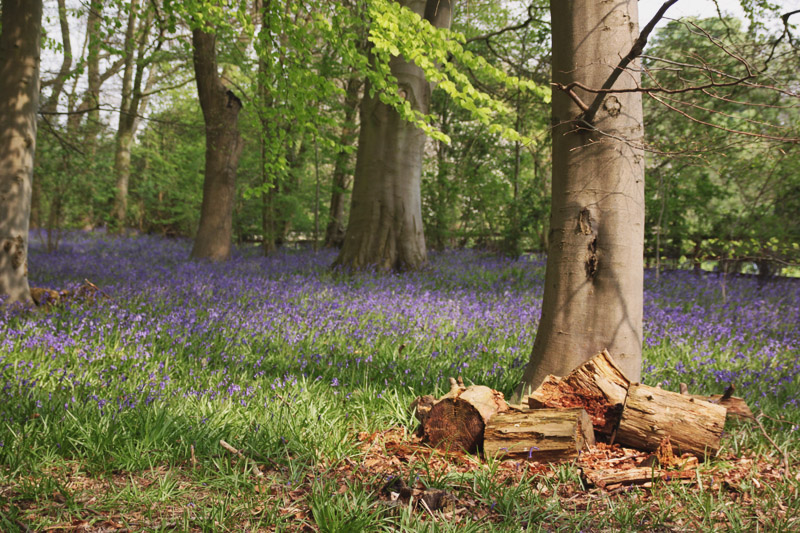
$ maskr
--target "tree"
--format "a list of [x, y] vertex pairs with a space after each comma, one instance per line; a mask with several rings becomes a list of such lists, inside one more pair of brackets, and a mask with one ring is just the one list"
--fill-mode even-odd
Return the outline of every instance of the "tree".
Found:
[[28, 232], [37, 126], [36, 115], [39, 99], [39, 76], [42, 6], [41, 0], [3, 0], [0, 36], [0, 297], [7, 296], [10, 302], [30, 302], [30, 292], [27, 277]]
[[[644, 177], [642, 97], [638, 90], [640, 78], [638, 68], [625, 69], [619, 58], [633, 59], [639, 53], [638, 14], [636, 1], [604, 2], [572, 0], [551, 3], [554, 86], [564, 88], [553, 95], [553, 151], [551, 227], [542, 314], [531, 356], [516, 395], [521, 396], [540, 384], [548, 374], [564, 375], [596, 353], [606, 348], [613, 354], [630, 380], [640, 380], [643, 301]], [[580, 87], [633, 91], [594, 94]]]
[[[343, 246], [334, 264], [351, 268], [376, 267], [382, 269], [416, 269], [427, 260], [421, 212], [420, 185], [423, 155], [426, 138], [425, 133], [415, 124], [404, 119], [396, 109], [383, 101], [368, 81], [360, 111], [361, 122], [350, 217]], [[396, 78], [400, 96], [412, 110], [427, 115], [429, 111], [432, 87], [421, 68], [407, 57], [395, 56], [390, 61], [391, 75]], [[398, 4], [425, 18], [435, 28], [448, 28], [451, 20], [451, 0], [398, 0]]]
[[233, 231], [232, 216], [235, 197], [235, 184], [237, 168], [243, 145], [238, 129], [238, 117], [242, 104], [241, 100], [223, 84], [217, 71], [216, 50], [216, 35], [195, 27], [192, 32], [192, 40], [194, 48], [193, 60], [199, 97], [205, 123], [206, 141], [205, 174], [199, 227], [190, 257], [224, 261], [230, 257]]
[[[152, 65], [148, 79], [144, 83], [144, 72], [147, 65], [152, 61], [152, 57], [146, 57], [149, 34], [154, 21], [154, 10], [145, 7], [145, 13], [140, 22], [137, 35], [137, 18], [140, 14], [137, 0], [131, 0], [128, 10], [128, 20], [124, 43], [124, 67], [118, 127], [115, 140], [115, 152], [114, 163], [116, 178], [116, 191], [113, 223], [121, 231], [125, 226], [128, 209], [128, 193], [131, 169], [131, 151], [139, 121], [139, 116], [147, 107], [147, 90], [152, 88], [155, 78]], [[164, 39], [160, 38], [154, 46], [156, 53], [161, 47]]]

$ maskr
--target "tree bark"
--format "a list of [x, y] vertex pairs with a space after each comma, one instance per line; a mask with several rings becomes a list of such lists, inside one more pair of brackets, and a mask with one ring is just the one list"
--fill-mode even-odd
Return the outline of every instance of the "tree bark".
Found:
[[329, 222], [326, 229], [325, 246], [339, 248], [343, 245], [346, 229], [345, 216], [345, 194], [349, 188], [351, 180], [348, 167], [351, 159], [350, 154], [346, 148], [350, 147], [354, 139], [354, 131], [356, 127], [353, 122], [358, 109], [359, 93], [361, 82], [357, 77], [351, 77], [347, 82], [344, 106], [344, 123], [340, 137], [340, 150], [336, 157], [334, 170], [332, 178], [332, 187], [329, 214]]
[[194, 50], [193, 59], [200, 103], [204, 115], [206, 138], [205, 172], [200, 221], [198, 231], [191, 254], [191, 258], [221, 261], [229, 259], [232, 245], [232, 218], [235, 195], [235, 182], [238, 163], [243, 145], [238, 129], [238, 115], [242, 105], [238, 97], [224, 86], [218, 75], [215, 46], [216, 36], [195, 28], [192, 34]]
[[51, 92], [46, 102], [42, 106], [43, 111], [56, 112], [58, 107], [59, 99], [67, 79], [69, 75], [72, 64], [72, 54], [69, 25], [66, 4], [66, 0], [58, 0], [58, 5], [59, 21], [62, 39], [63, 53], [61, 66], [53, 82]]
[[[578, 122], [581, 109], [564, 91], [555, 91], [553, 95], [553, 188], [550, 238], [542, 313], [532, 353], [517, 394], [520, 398], [537, 387], [548, 374], [564, 375], [597, 352], [608, 348], [629, 380], [640, 380], [643, 301], [644, 158], [640, 145], [643, 133], [641, 93], [608, 94], [591, 124]], [[551, 3], [554, 81], [567, 85], [574, 81], [595, 88], [600, 88], [624, 55], [630, 50], [638, 35], [637, 1], [601, 2], [590, 0], [564, 0]], [[613, 88], [636, 88], [640, 79], [637, 62], [620, 77]], [[594, 95], [575, 89], [579, 97], [590, 102]]]
[[[423, 132], [414, 125], [403, 120], [393, 108], [381, 102], [377, 94], [370, 97], [368, 83], [361, 106], [361, 123], [350, 218], [343, 246], [334, 265], [357, 269], [373, 267], [383, 270], [403, 270], [420, 268], [427, 260], [421, 213], [420, 185], [423, 154], [426, 138]], [[425, 78], [422, 69], [401, 57], [395, 57], [390, 62], [391, 73], [396, 78], [401, 93], [408, 101], [413, 109], [425, 113], [429, 111], [432, 86]], [[403, 6], [426, 18], [437, 28], [448, 28], [451, 21], [451, 0], [396, 0]]]
[[528, 406], [534, 409], [545, 407], [552, 408], [568, 408], [581, 407], [588, 412], [596, 431], [610, 436], [617, 427], [630, 384], [608, 352], [604, 351], [584, 363], [562, 379], [549, 375], [544, 381], [528, 398]]
[[0, 39], [0, 297], [7, 296], [6, 302], [29, 302], [31, 298], [27, 276], [29, 220], [37, 126], [36, 114], [39, 102], [39, 76], [42, 6], [41, 0], [3, 0]]
[[640, 449], [656, 450], [665, 437], [669, 437], [672, 445], [679, 453], [690, 453], [701, 459], [714, 454], [719, 450], [721, 436], [726, 422], [726, 407], [697, 399], [693, 397], [639, 384], [632, 384], [629, 390], [622, 416], [616, 435], [616, 440], [621, 444]]
[[[140, 25], [138, 42], [134, 41], [134, 31], [136, 16], [136, 0], [132, 0], [130, 10], [130, 16], [125, 45], [126, 62], [123, 78], [122, 98], [115, 147], [116, 194], [114, 210], [115, 223], [120, 230], [125, 227], [128, 203], [128, 192], [131, 168], [131, 150], [138, 125], [140, 116], [147, 104], [147, 96], [143, 94], [144, 73], [147, 62], [145, 57], [150, 27], [153, 23], [154, 13], [150, 9]], [[144, 91], [151, 89], [155, 78], [151, 69]], [[134, 56], [134, 44], [137, 48]]]
[[495, 414], [508, 411], [508, 406], [501, 393], [485, 386], [473, 385], [466, 388], [454, 386], [450, 392], [435, 402], [423, 417], [422, 424], [422, 431], [425, 441], [435, 447], [446, 449], [458, 449], [473, 453], [482, 446], [486, 424]]

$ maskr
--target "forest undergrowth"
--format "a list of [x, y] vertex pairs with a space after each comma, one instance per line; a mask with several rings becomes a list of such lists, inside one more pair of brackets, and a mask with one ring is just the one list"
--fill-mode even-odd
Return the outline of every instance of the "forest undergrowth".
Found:
[[[0, 531], [695, 531], [788, 531], [800, 529], [800, 281], [679, 271], [645, 275], [644, 382], [676, 391], [682, 381], [696, 394], [719, 394], [732, 382], [763, 424], [728, 422], [721, 452], [700, 466], [695, 480], [610, 491], [584, 485], [575, 463], [550, 466], [430, 450], [412, 438], [416, 420], [407, 407], [417, 395], [444, 393], [451, 375], [510, 394], [529, 356], [541, 307], [544, 261], [541, 257], [505, 258], [470, 250], [431, 253], [428, 269], [389, 275], [330, 271], [333, 251], [283, 250], [265, 258], [254, 249], [240, 249], [227, 264], [188, 261], [190, 241], [145, 236], [115, 237], [100, 233], [73, 233], [51, 254], [33, 239], [29, 273], [32, 286], [74, 291], [89, 282], [100, 290], [32, 310], [0, 310]], [[446, 492], [450, 503], [437, 511], [392, 500], [388, 487], [397, 477], [416, 492], [437, 488]]]

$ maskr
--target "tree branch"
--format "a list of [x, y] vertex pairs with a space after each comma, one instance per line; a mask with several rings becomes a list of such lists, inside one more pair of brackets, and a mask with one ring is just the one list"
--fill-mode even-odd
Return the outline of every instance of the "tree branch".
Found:
[[632, 61], [641, 55], [645, 47], [650, 34], [669, 8], [679, 0], [667, 0], [643, 29], [629, 52], [620, 62], [603, 85], [600, 92], [596, 94], [595, 98], [587, 110], [583, 112], [581, 119], [585, 122], [592, 123], [605, 97], [605, 92], [611, 89], [621, 74]]
[[465, 44], [481, 40], [488, 40], [492, 38], [511, 31], [515, 31], [526, 28], [528, 26], [533, 22], [546, 23], [546, 22], [533, 16], [534, 5], [530, 4], [527, 10], [528, 14], [528, 18], [520, 24], [510, 26], [482, 35], [470, 38], [465, 41]]

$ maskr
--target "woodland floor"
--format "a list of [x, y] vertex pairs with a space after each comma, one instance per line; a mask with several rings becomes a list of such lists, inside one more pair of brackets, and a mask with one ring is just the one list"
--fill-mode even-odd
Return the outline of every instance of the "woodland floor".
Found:
[[[729, 422], [719, 455], [699, 465], [693, 477], [609, 490], [588, 486], [579, 473], [588, 463], [627, 455], [618, 449], [604, 449], [571, 463], [551, 466], [431, 450], [414, 438], [415, 420], [406, 407], [419, 394], [441, 394], [452, 375], [510, 393], [529, 354], [540, 309], [544, 264], [540, 258], [506, 259], [473, 251], [433, 253], [428, 270], [400, 275], [331, 273], [332, 252], [284, 251], [266, 259], [244, 249], [226, 266], [188, 262], [189, 242], [148, 237], [114, 238], [105, 235], [76, 233], [66, 238], [56, 253], [46, 253], [34, 242], [30, 276], [34, 286], [76, 291], [87, 280], [101, 290], [32, 312], [0, 311], [0, 364], [3, 368], [0, 418], [0, 531], [718, 531], [790, 531], [800, 529], [800, 362], [800, 282], [780, 278], [763, 283], [748, 277], [670, 272], [645, 278], [645, 382], [674, 390], [684, 381], [695, 394], [718, 394], [732, 381], [764, 424]], [[434, 492], [440, 495], [431, 511], [417, 501]], [[222, 439], [243, 452], [244, 459], [219, 446]]]

